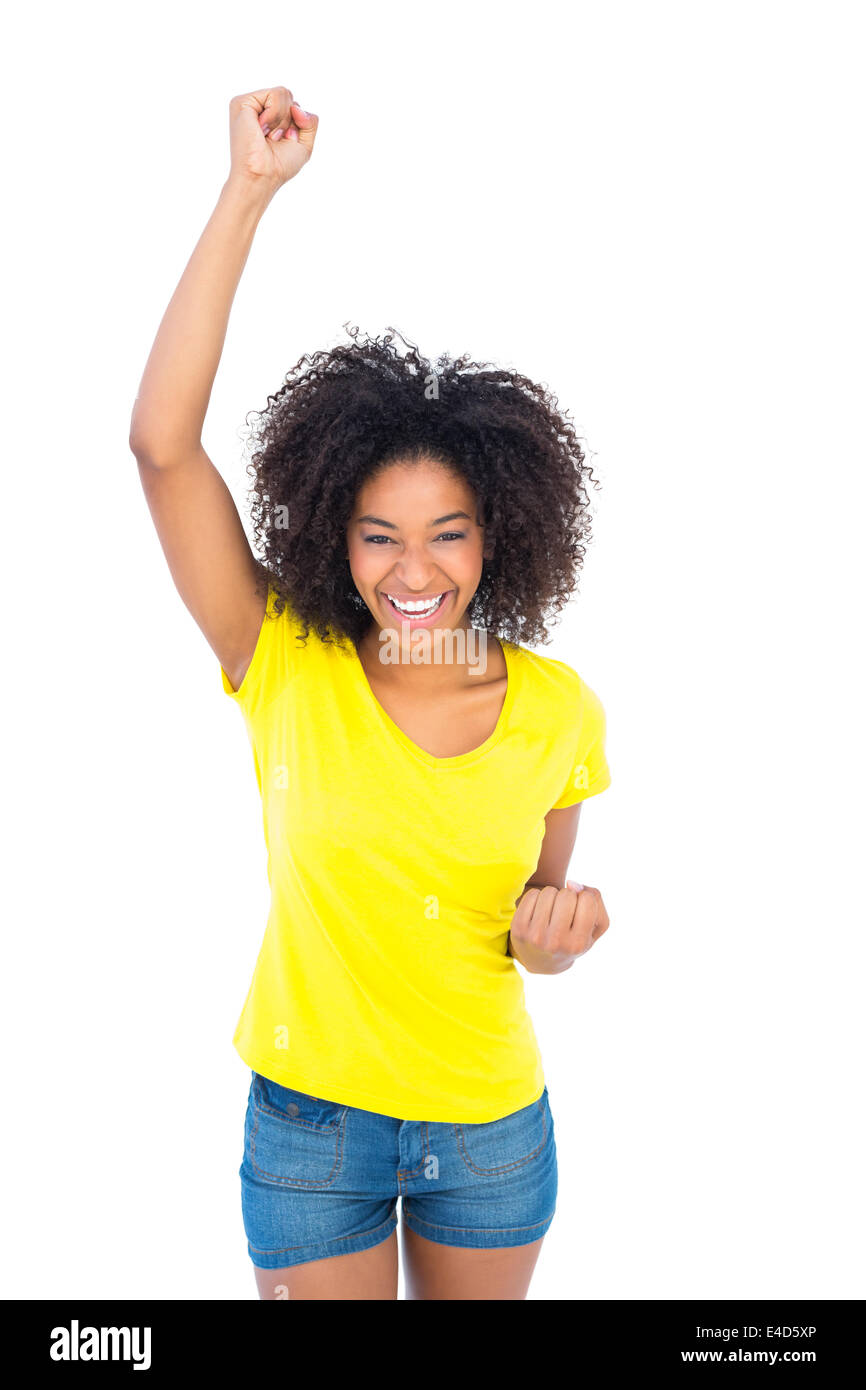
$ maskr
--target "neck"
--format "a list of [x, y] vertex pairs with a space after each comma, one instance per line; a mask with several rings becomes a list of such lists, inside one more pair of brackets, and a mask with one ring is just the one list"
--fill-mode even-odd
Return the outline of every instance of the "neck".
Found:
[[475, 629], [465, 620], [452, 629], [419, 629], [405, 634], [392, 628], [380, 629], [377, 623], [372, 622], [358, 645], [358, 652], [364, 662], [384, 678], [394, 683], [421, 685], [434, 690], [484, 681], [495, 671], [500, 658], [497, 640], [483, 629]]

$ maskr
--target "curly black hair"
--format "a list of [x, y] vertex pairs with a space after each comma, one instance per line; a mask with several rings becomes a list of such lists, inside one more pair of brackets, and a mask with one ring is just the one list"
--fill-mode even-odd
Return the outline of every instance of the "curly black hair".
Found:
[[[569, 418], [549, 391], [516, 372], [442, 353], [433, 365], [396, 329], [374, 338], [345, 323], [351, 342], [302, 356], [263, 410], [252, 414], [251, 511], [262, 585], [275, 588], [275, 614], [289, 603], [304, 624], [304, 640], [312, 626], [323, 641], [350, 639], [357, 646], [371, 622], [371, 614], [354, 584], [348, 562], [346, 531], [360, 485], [393, 462], [430, 459], [464, 478], [476, 494], [486, 542], [494, 547], [466, 613], [470, 623], [511, 642], [531, 644], [549, 641], [546, 618], [564, 607], [576, 587], [591, 529], [586, 483], [599, 487]], [[395, 333], [410, 350], [404, 353], [392, 346]]]

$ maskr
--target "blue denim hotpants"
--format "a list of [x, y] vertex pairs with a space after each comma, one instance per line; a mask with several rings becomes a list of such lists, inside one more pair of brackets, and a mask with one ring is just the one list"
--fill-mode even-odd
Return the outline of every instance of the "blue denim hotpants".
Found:
[[398, 1197], [405, 1225], [424, 1238], [450, 1246], [483, 1248], [520, 1246], [544, 1236], [553, 1219], [557, 1192], [557, 1165], [554, 1129], [546, 1086], [539, 1099], [499, 1120], [478, 1124], [407, 1121], [312, 1096], [283, 1086], [252, 1070], [244, 1130], [244, 1152], [240, 1170], [243, 1220], [251, 1261], [260, 1268], [273, 1269], [365, 1250], [389, 1238], [396, 1226]]

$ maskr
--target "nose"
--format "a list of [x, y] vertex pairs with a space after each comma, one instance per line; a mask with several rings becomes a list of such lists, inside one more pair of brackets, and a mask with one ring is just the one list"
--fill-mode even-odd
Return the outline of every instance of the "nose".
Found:
[[405, 590], [418, 593], [429, 592], [436, 585], [438, 571], [435, 566], [431, 566], [429, 557], [419, 551], [418, 553], [406, 553], [394, 567], [393, 571], [395, 584], [401, 585]]

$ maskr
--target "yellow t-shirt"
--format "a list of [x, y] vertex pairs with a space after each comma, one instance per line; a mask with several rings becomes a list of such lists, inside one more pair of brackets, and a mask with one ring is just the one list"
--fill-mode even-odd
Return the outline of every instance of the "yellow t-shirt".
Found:
[[506, 945], [516, 901], [537, 866], [548, 811], [591, 797], [609, 785], [603, 708], [597, 696], [568, 664], [502, 641], [509, 678], [503, 707], [494, 732], [476, 749], [456, 756], [437, 758], [411, 741], [378, 703], [352, 643], [343, 651], [310, 631], [302, 646], [303, 625], [290, 605], [273, 617], [273, 589], [251, 664], [237, 693], [222, 670], [223, 689], [243, 710], [262, 800], [271, 902], [264, 938], [232, 1044], [249, 1067], [289, 1088], [405, 1120], [480, 1123], [500, 1118], [538, 1099], [545, 1085], [540, 1052], [525, 1003], [522, 976]]

